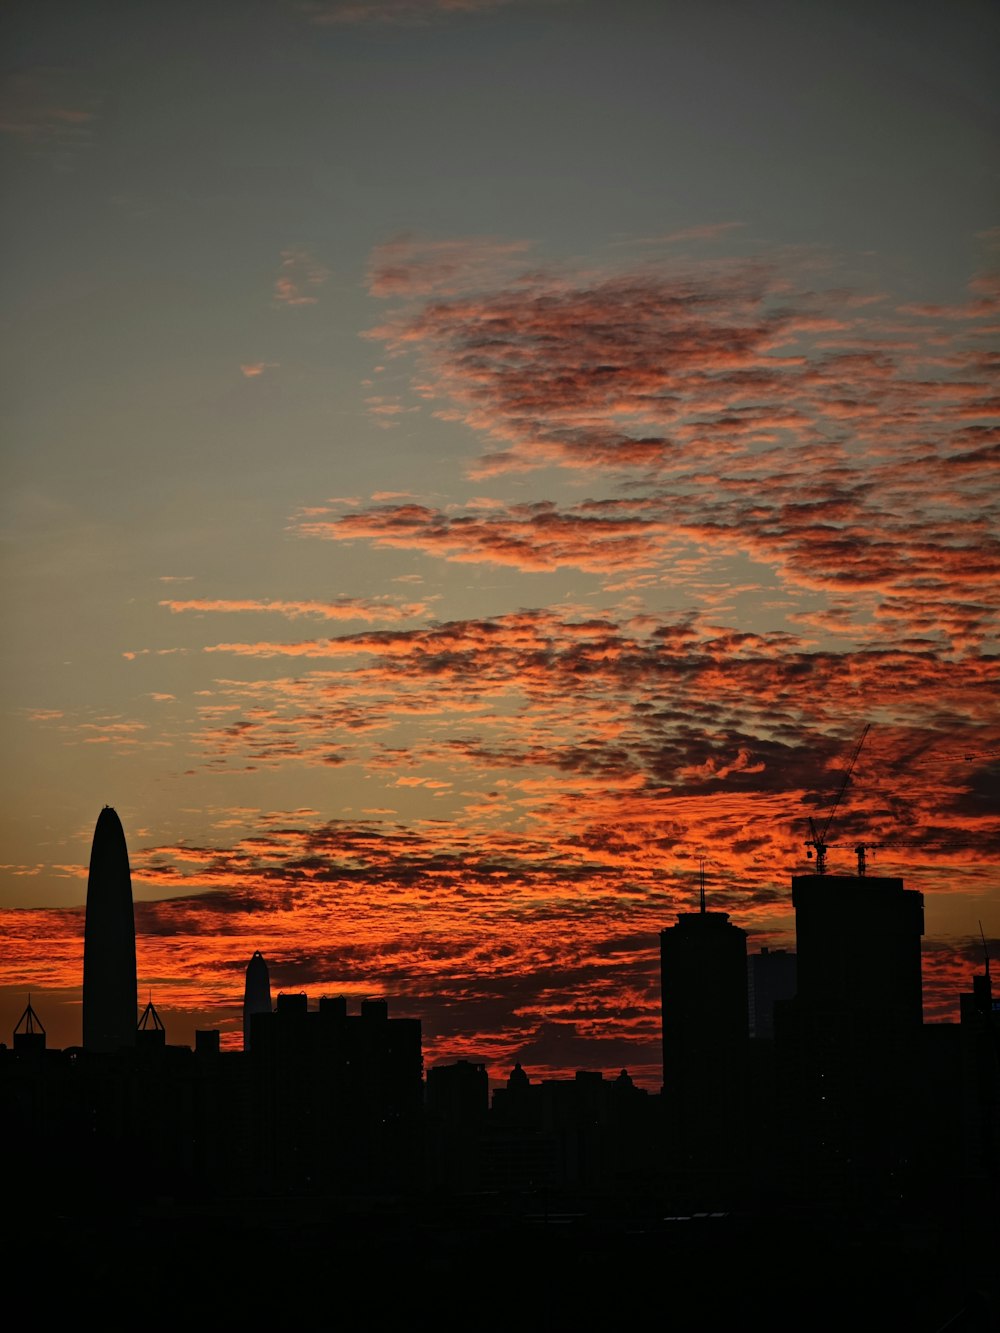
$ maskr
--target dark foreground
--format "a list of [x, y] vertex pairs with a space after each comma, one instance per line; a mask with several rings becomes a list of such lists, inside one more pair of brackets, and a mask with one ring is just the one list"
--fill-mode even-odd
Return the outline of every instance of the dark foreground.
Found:
[[253, 1327], [334, 1327], [343, 1323], [407, 1329], [622, 1329], [633, 1325], [691, 1330], [719, 1330], [757, 1322], [773, 1333], [882, 1328], [897, 1333], [995, 1333], [998, 1320], [998, 1233], [994, 1218], [968, 1214], [941, 1219], [900, 1212], [808, 1209], [706, 1213], [675, 1212], [661, 1199], [535, 1194], [406, 1199], [259, 1199], [198, 1204], [169, 1200], [88, 1209], [72, 1206], [54, 1214], [26, 1206], [19, 1218], [8, 1218], [7, 1290], [23, 1283], [43, 1297], [48, 1317], [89, 1309], [159, 1327], [245, 1321]]

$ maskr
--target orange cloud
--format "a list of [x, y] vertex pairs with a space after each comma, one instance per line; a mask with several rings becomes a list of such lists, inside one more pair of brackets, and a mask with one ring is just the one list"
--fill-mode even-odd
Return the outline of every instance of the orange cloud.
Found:
[[424, 603], [396, 604], [346, 597], [333, 602], [244, 599], [209, 599], [163, 600], [159, 603], [175, 613], [194, 611], [204, 613], [273, 613], [290, 619], [311, 618], [329, 620], [397, 621], [425, 614], [427, 609]]
[[[140, 985], [154, 979], [156, 1005], [171, 1016], [170, 1040], [192, 1040], [194, 1026], [221, 1022], [237, 1045], [243, 973], [250, 954], [259, 947], [268, 958], [273, 986], [311, 994], [389, 995], [395, 1012], [422, 1018], [428, 1062], [478, 1052], [499, 1075], [527, 1052], [536, 1066], [564, 1075], [580, 1066], [617, 1069], [625, 1065], [652, 1088], [660, 1083], [657, 932], [696, 899], [699, 866], [664, 853], [628, 863], [611, 829], [582, 845], [570, 834], [555, 844], [543, 837], [475, 834], [450, 824], [426, 824], [420, 831], [377, 821], [321, 823], [287, 818], [253, 837], [213, 848], [164, 845], [133, 850], [134, 882], [173, 895], [135, 904]], [[24, 987], [78, 1006], [82, 951], [82, 911], [0, 913], [7, 944], [0, 967], [0, 988]], [[770, 893], [753, 895], [746, 883], [713, 869], [709, 885], [710, 906], [727, 910], [750, 931], [750, 947], [789, 943], [790, 895], [786, 875], [776, 873]], [[957, 995], [981, 960], [981, 942], [972, 934], [959, 940], [925, 940], [925, 1008], [929, 1017], [954, 1019]], [[659, 811], [658, 827], [669, 832], [670, 811]]]
[[[170, 599], [171, 613], [198, 612], [183, 665], [163, 649], [129, 654], [173, 694], [169, 738], [199, 775], [337, 769], [354, 807], [333, 821], [310, 811], [213, 813], [197, 839], [138, 839], [132, 857], [140, 904], [141, 970], [169, 989], [171, 1011], [191, 1017], [218, 1008], [236, 1037], [245, 960], [261, 947], [278, 985], [311, 993], [381, 994], [424, 1020], [429, 1060], [473, 1053], [499, 1072], [522, 1055], [555, 1072], [614, 1058], [659, 1083], [656, 933], [694, 900], [700, 860], [708, 860], [711, 900], [751, 932], [751, 942], [791, 943], [790, 874], [805, 870], [809, 817], [825, 822], [862, 725], [874, 723], [829, 833], [831, 870], [852, 872], [862, 843], [876, 872], [903, 874], [949, 927], [925, 941], [927, 1015], [950, 1018], [973, 965], [975, 899], [994, 893], [1000, 826], [995, 800], [1000, 739], [996, 708], [997, 452], [985, 286], [970, 288], [968, 312], [892, 310], [882, 296], [816, 287], [816, 274], [741, 263], [607, 273], [522, 273], [518, 249], [404, 242], [372, 257], [372, 286], [396, 303], [378, 336], [414, 365], [417, 399], [479, 440], [481, 478], [555, 465], [589, 481], [568, 503], [477, 495], [465, 505], [392, 493], [309, 505], [294, 521], [301, 538], [351, 542], [521, 572], [525, 610], [410, 623], [430, 606], [377, 599]], [[79, 914], [10, 917], [10, 981], [22, 965], [40, 986], [79, 986]], [[154, 744], [141, 718], [59, 718], [67, 737]], [[217, 617], [268, 613], [296, 623], [291, 641], [274, 622], [264, 636], [219, 631]], [[578, 569], [567, 604], [529, 609], [540, 575]], [[187, 694], [199, 661], [217, 675]], [[51, 955], [36, 942], [43, 926], [59, 940]]]

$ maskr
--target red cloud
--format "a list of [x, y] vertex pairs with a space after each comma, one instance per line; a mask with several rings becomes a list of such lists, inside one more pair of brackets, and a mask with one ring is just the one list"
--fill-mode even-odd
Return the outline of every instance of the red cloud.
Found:
[[[268, 959], [274, 986], [311, 993], [389, 994], [395, 1011], [423, 1019], [427, 1060], [453, 1058], [478, 1048], [499, 1075], [524, 1050], [553, 1073], [572, 1073], [587, 1039], [592, 1063], [601, 1063], [602, 1043], [653, 1088], [660, 1082], [657, 932], [694, 901], [699, 868], [693, 857], [681, 864], [663, 848], [649, 858], [627, 860], [628, 834], [622, 841], [609, 826], [582, 843], [571, 830], [554, 845], [547, 837], [479, 835], [451, 824], [427, 825], [421, 832], [375, 821], [319, 823], [303, 817], [272, 824], [254, 837], [218, 847], [152, 846], [133, 850], [133, 879], [158, 891], [158, 900], [135, 904], [140, 985], [155, 977], [157, 1007], [171, 1016], [170, 1039], [191, 1041], [194, 1027], [222, 1021], [237, 1045], [243, 972], [250, 952], [259, 947]], [[0, 986], [20, 985], [78, 1003], [82, 950], [82, 911], [2, 913], [5, 941]], [[774, 874], [769, 894], [711, 870], [709, 905], [727, 910], [751, 932], [750, 945], [790, 943], [790, 892], [785, 873]], [[925, 941], [925, 1007], [929, 1018], [955, 1018], [957, 997], [981, 958], [978, 939], [944, 940]], [[661, 810], [658, 827], [670, 832]]]
[[960, 652], [983, 643], [996, 627], [995, 607], [981, 593], [1000, 576], [994, 505], [998, 457], [995, 370], [984, 317], [993, 314], [994, 285], [976, 279], [962, 311], [903, 308], [889, 314], [880, 295], [792, 286], [774, 265], [728, 264], [569, 277], [498, 276], [489, 263], [513, 259], [452, 242], [439, 252], [400, 245], [396, 269], [380, 255], [373, 263], [374, 290], [412, 298], [370, 335], [419, 360], [419, 395], [440, 402], [439, 417], [461, 420], [488, 443], [470, 475], [482, 478], [554, 465], [632, 479], [630, 499], [559, 508], [548, 502], [443, 512], [416, 504], [370, 507], [347, 516], [313, 510], [298, 522], [302, 533], [438, 554], [452, 561], [485, 561], [526, 570], [579, 569], [620, 573], [680, 569], [695, 549], [745, 556], [772, 568], [789, 592], [872, 597], [868, 622], [881, 637], [905, 607], [913, 612], [896, 641], [913, 642], [926, 634]]
[[[172, 599], [171, 611], [199, 611], [204, 661], [231, 674], [199, 688], [191, 717], [184, 672], [169, 681], [171, 739], [210, 773], [339, 768], [359, 810], [400, 810], [399, 821], [227, 815], [198, 840], [135, 846], [135, 881], [161, 900], [139, 907], [144, 972], [169, 986], [177, 1014], [222, 1009], [236, 1034], [243, 967], [255, 947], [266, 952], [277, 984], [315, 992], [382, 993], [424, 1019], [429, 1059], [481, 1051], [499, 1069], [521, 1051], [554, 1068], [557, 1051], [639, 1051], [651, 1086], [657, 1082], [656, 933], [693, 900], [700, 860], [708, 860], [712, 901], [767, 943], [790, 943], [789, 875], [804, 868], [809, 816], [825, 820], [861, 726], [875, 720], [830, 834], [831, 870], [852, 872], [859, 843], [876, 871], [902, 874], [926, 895], [931, 929], [925, 974], [928, 1014], [954, 1017], [956, 989], [967, 987], [970, 896], [993, 891], [1000, 824], [993, 795], [1000, 742], [996, 702], [996, 451], [981, 290], [970, 293], [969, 317], [894, 311], [873, 297], [786, 281], [765, 265], [562, 277], [508, 276], [516, 253], [402, 244], [373, 260], [373, 284], [408, 303], [388, 316], [382, 336], [419, 362], [420, 395], [482, 438], [481, 475], [555, 464], [587, 473], [594, 498], [514, 504], [490, 495], [438, 508], [402, 494], [312, 506], [296, 520], [299, 534], [535, 573], [580, 568], [576, 605], [403, 625], [400, 617], [425, 610], [374, 600]], [[44, 917], [60, 942], [50, 955], [36, 946], [41, 921], [10, 920], [12, 969], [27, 967], [39, 985], [78, 985], [79, 916]], [[222, 641], [212, 616], [267, 612], [294, 620], [368, 621], [358, 632]], [[57, 720], [67, 736], [147, 744], [141, 722], [122, 717]], [[133, 672], [167, 672], [181, 658], [136, 652]], [[606, 591], [643, 590], [606, 610], [587, 606], [600, 579]], [[754, 614], [738, 618], [740, 599], [754, 599]]]
[[347, 515], [312, 512], [296, 525], [300, 534], [338, 540], [365, 539], [380, 547], [422, 550], [454, 561], [485, 562], [508, 565], [525, 570], [546, 570], [568, 565], [595, 571], [642, 568], [656, 564], [668, 542], [669, 529], [654, 519], [640, 514], [601, 518], [579, 513], [560, 513], [553, 503], [540, 502], [509, 507], [498, 506], [485, 514], [452, 515], [417, 504], [385, 505]]
[[[813, 456], [811, 469], [782, 468], [783, 452], [764, 450], [743, 478], [735, 464], [728, 476], [681, 472], [671, 492], [652, 487], [631, 500], [587, 501], [562, 511], [549, 501], [448, 512], [413, 503], [373, 506], [346, 514], [314, 507], [296, 523], [301, 535], [341, 541], [364, 539], [378, 547], [416, 550], [452, 561], [506, 565], [528, 572], [570, 566], [608, 576], [658, 569], [684, 583], [684, 566], [693, 548], [749, 557], [772, 568], [791, 592], [868, 597], [872, 618], [853, 627], [860, 639], [893, 639], [897, 626], [910, 638], [930, 633], [939, 643], [961, 651], [981, 645], [997, 627], [996, 604], [984, 594], [1000, 580], [1000, 545], [983, 514], [972, 508], [974, 489], [982, 486], [993, 459], [986, 456], [955, 473], [950, 460], [924, 456], [914, 479], [913, 462], [870, 460], [861, 467]], [[957, 491], [945, 481], [953, 472], [964, 479]], [[933, 511], [952, 511], [939, 519]]]

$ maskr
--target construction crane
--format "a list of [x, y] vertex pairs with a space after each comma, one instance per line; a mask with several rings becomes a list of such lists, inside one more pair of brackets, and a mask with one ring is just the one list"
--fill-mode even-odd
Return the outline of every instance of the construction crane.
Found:
[[971, 845], [967, 839], [956, 838], [952, 839], [908, 843], [902, 842], [860, 843], [854, 848], [857, 858], [857, 872], [859, 877], [865, 876], [867, 867], [867, 853], [882, 850], [893, 850], [913, 853], [924, 852], [937, 852], [962, 849]]
[[[811, 837], [806, 842], [807, 856], [811, 858], [815, 850], [817, 875], [826, 874], [826, 856], [829, 845], [826, 836], [838, 807], [845, 792], [855, 765], [871, 725], [866, 724], [857, 743], [845, 773], [839, 790], [821, 831], [818, 830], [812, 816], [808, 820]], [[864, 852], [859, 850], [859, 866], [863, 864]], [[865, 873], [859, 869], [859, 873]]]

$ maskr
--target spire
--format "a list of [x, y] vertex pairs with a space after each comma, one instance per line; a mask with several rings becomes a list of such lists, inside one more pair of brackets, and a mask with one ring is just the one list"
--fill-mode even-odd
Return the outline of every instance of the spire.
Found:
[[14, 1049], [18, 1052], [44, 1050], [46, 1046], [46, 1036], [44, 1027], [32, 1007], [29, 993], [27, 1005], [14, 1029]]
[[29, 992], [27, 1005], [20, 1018], [15, 1028], [15, 1034], [22, 1032], [27, 1035], [44, 1035], [45, 1029], [33, 1008], [31, 1004], [31, 998]]
[[165, 1027], [154, 1006], [151, 997], [141, 1016], [137, 1028], [136, 1038], [138, 1046], [142, 1048], [163, 1048], [165, 1044]]
[[165, 1031], [164, 1025], [157, 1012], [154, 1006], [150, 995], [149, 1001], [139, 1021], [137, 1030], [141, 1032], [154, 1031]]

